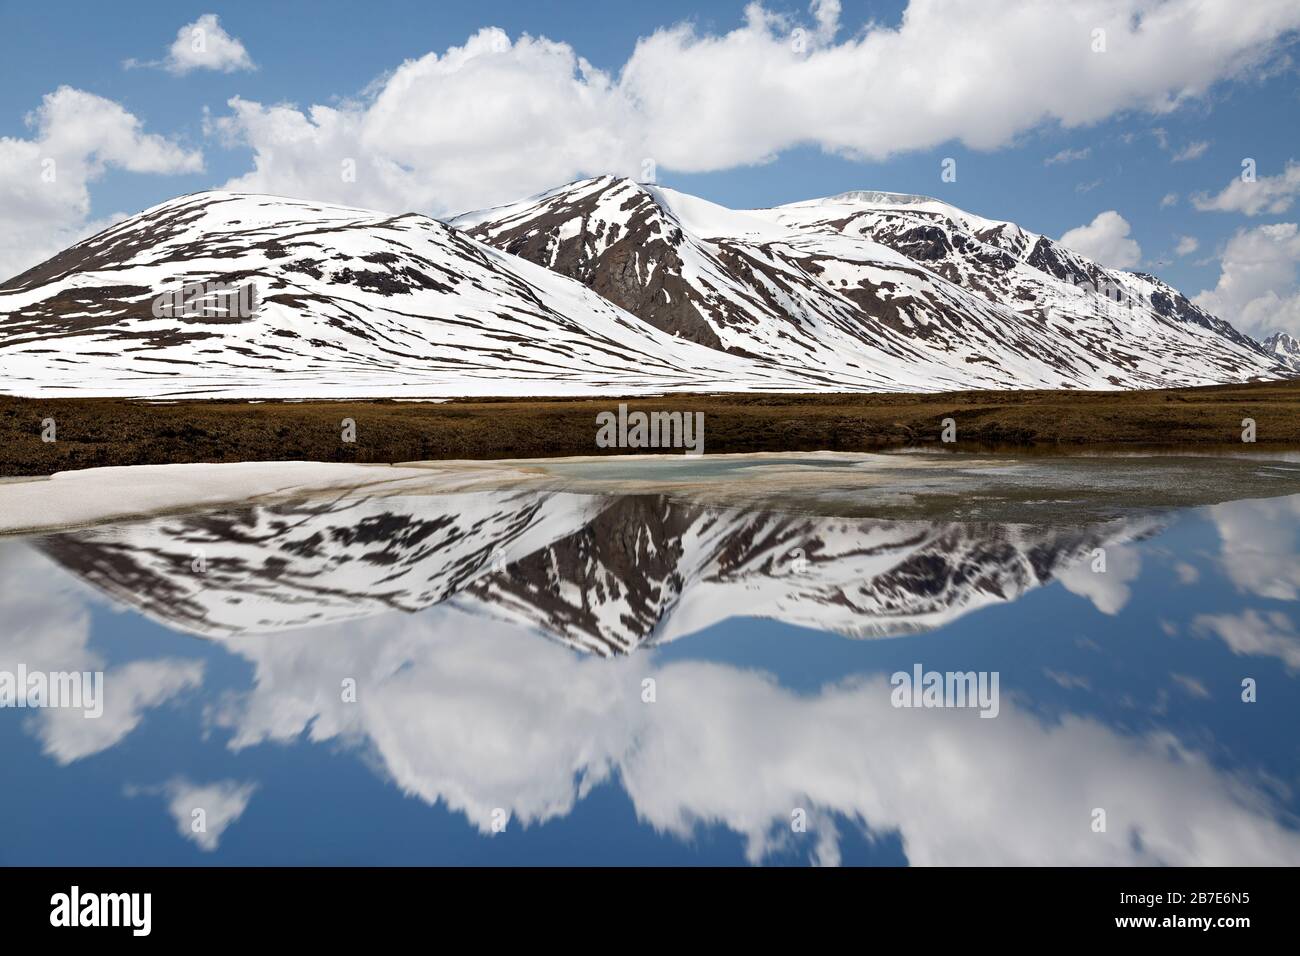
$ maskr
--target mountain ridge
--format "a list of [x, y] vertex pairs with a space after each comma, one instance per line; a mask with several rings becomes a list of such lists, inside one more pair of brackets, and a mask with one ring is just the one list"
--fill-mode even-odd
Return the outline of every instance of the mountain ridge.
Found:
[[[584, 282], [652, 324], [724, 350], [773, 359], [778, 346], [824, 364], [845, 378], [866, 377], [901, 386], [964, 387], [1149, 387], [1217, 382], [1279, 369], [1259, 345], [1152, 275], [1104, 269], [1054, 241], [1011, 223], [973, 215], [932, 197], [865, 191], [753, 210], [733, 210], [663, 187], [600, 176], [568, 184], [514, 204], [449, 220], [486, 242]], [[1166, 356], [1140, 342], [1142, 334], [1165, 336]], [[626, 266], [636, 250], [640, 272]], [[907, 377], [908, 370], [919, 371], [923, 384]], [[610, 296], [610, 277], [623, 279]]]
[[[602, 176], [570, 183], [525, 200], [441, 221], [415, 213], [395, 214], [261, 195], [209, 190], [166, 201], [91, 237], [0, 285], [0, 387], [9, 394], [153, 397], [431, 397], [719, 391], [931, 391], [1004, 388], [1144, 388], [1281, 378], [1295, 373], [1289, 365], [1153, 277], [1106, 270], [1014, 224], [974, 216], [931, 198], [865, 190], [759, 210], [733, 210], [663, 187]], [[247, 316], [222, 309], [159, 315], [157, 301], [203, 285], [255, 289], [257, 307]], [[1080, 282], [1117, 286], [1119, 303]]]

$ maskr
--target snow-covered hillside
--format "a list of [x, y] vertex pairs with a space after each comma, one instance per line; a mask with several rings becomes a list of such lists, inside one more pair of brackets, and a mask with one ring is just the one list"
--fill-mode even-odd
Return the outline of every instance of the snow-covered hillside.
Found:
[[460, 217], [454, 224], [503, 249], [578, 279], [653, 325], [716, 348], [784, 364], [794, 362], [819, 369], [827, 382], [852, 387], [918, 390], [1022, 387], [1138, 388], [1240, 381], [1286, 374], [1259, 344], [1201, 310], [1155, 277], [1102, 268], [1056, 243], [1010, 223], [983, 219], [929, 198], [865, 191], [767, 209], [735, 211], [672, 190], [607, 177], [582, 181], [516, 204]]
[[[709, 387], [719, 382], [740, 382], [744, 388], [808, 389], [799, 376], [678, 340], [628, 314], [579, 283], [485, 245], [437, 221], [418, 215], [389, 216], [343, 207], [231, 193], [201, 193], [162, 204], [93, 237], [0, 287], [0, 381], [5, 392], [32, 395], [223, 396], [378, 396], [382, 395], [565, 394]], [[221, 308], [155, 317], [156, 296], [180, 291], [189, 282], [256, 288], [256, 307], [246, 316]]]
[[[0, 286], [0, 392], [29, 395], [308, 397], [627, 394], [668, 391], [925, 391], [974, 388], [1141, 388], [1245, 381], [1293, 374], [1278, 358], [1151, 276], [1102, 269], [1048, 239], [920, 197], [861, 193], [741, 213], [672, 190], [605, 177], [574, 183], [520, 203], [441, 222], [417, 214], [392, 215], [265, 196], [210, 192], [171, 200], [112, 227]], [[198, 309], [182, 307], [194, 289], [214, 290]]]

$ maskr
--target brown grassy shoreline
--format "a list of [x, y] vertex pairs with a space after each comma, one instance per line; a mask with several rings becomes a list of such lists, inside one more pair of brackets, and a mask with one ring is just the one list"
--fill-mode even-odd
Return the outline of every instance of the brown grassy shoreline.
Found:
[[[1215, 446], [1300, 448], [1300, 381], [1137, 392], [1003, 391], [929, 394], [741, 395], [685, 395], [652, 398], [474, 399], [437, 404], [390, 401], [187, 401], [163, 405], [123, 399], [35, 399], [0, 397], [0, 476], [42, 475], [79, 468], [153, 463], [306, 460], [373, 463], [423, 460], [549, 457], [644, 451], [596, 448], [596, 415], [626, 401], [631, 410], [705, 412], [705, 453], [835, 450], [866, 451], [910, 445], [975, 450], [1006, 446], [1055, 452], [1092, 446], [1206, 448]], [[1242, 418], [1257, 421], [1258, 446], [1241, 445]], [[939, 446], [943, 418], [956, 419], [958, 443]], [[341, 441], [342, 419], [356, 420], [356, 443]], [[55, 419], [57, 441], [42, 442], [42, 420]]]

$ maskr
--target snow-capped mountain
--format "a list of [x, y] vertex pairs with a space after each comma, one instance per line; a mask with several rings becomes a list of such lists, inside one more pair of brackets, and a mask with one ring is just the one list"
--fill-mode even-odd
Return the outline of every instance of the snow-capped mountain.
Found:
[[1108, 544], [1129, 540], [1154, 528], [1151, 519], [1131, 518], [1074, 530], [1010, 525], [834, 518], [714, 507], [658, 496], [599, 497], [566, 493], [505, 491], [468, 495], [400, 496], [257, 506], [236, 511], [166, 517], [109, 529], [66, 532], [36, 540], [36, 546], [68, 570], [114, 598], [173, 628], [211, 638], [290, 630], [397, 611], [413, 612], [443, 602], [539, 631], [577, 650], [608, 656], [688, 635], [729, 617], [765, 617], [854, 637], [887, 637], [930, 630], [989, 604], [1012, 601]]
[[1292, 374], [1275, 356], [1152, 277], [1103, 269], [1043, 237], [918, 197], [861, 193], [740, 213], [666, 189], [605, 177], [575, 183], [512, 206], [461, 216], [448, 225], [421, 215], [390, 215], [265, 196], [210, 192], [171, 200], [112, 227], [0, 286], [0, 391], [11, 394], [70, 395], [293, 397], [624, 394], [665, 391], [814, 391], [1061, 387], [1129, 388], [1234, 382]]
[[1266, 338], [1262, 343], [1265, 349], [1279, 361], [1295, 371], [1300, 372], [1300, 341], [1287, 333], [1279, 331]]
[[[216, 396], [558, 394], [701, 387], [737, 379], [752, 388], [807, 389], [797, 376], [674, 338], [628, 314], [577, 282], [487, 246], [436, 220], [416, 215], [389, 216], [350, 208], [231, 193], [202, 193], [164, 203], [96, 235], [0, 286], [0, 388], [9, 393], [40, 395]], [[257, 291], [243, 311], [218, 300], [156, 316], [159, 294], [167, 305], [197, 283]]]
[[1263, 348], [1152, 276], [1102, 268], [1049, 239], [1009, 223], [983, 219], [927, 197], [864, 191], [766, 209], [735, 211], [669, 189], [604, 177], [581, 181], [516, 204], [462, 216], [452, 223], [489, 243], [578, 280], [655, 326], [712, 347], [777, 363], [797, 362], [820, 369], [827, 382], [849, 387], [918, 389], [1025, 387], [1125, 388], [1205, 384], [1286, 375]]

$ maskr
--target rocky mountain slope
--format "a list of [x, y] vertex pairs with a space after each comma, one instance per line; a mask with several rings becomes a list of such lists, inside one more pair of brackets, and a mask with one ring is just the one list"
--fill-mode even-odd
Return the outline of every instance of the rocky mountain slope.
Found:
[[1279, 331], [1266, 338], [1263, 343], [1264, 348], [1279, 361], [1295, 371], [1300, 373], [1300, 340], [1284, 332]]
[[[0, 286], [0, 382], [8, 393], [31, 395], [224, 396], [366, 396], [375, 395], [560, 394], [700, 387], [714, 382], [739, 381], [751, 387], [807, 390], [800, 377], [679, 340], [636, 319], [579, 283], [485, 245], [435, 220], [416, 215], [389, 216], [349, 208], [230, 193], [201, 193], [162, 204], [119, 224]], [[204, 299], [186, 290], [218, 290]]]
[[605, 177], [581, 181], [516, 204], [462, 216], [452, 223], [496, 247], [575, 278], [654, 326], [711, 347], [776, 363], [795, 361], [822, 370], [827, 381], [872, 388], [933, 389], [1021, 387], [1135, 388], [1240, 381], [1286, 374], [1263, 348], [1152, 276], [1104, 269], [1045, 237], [1009, 223], [983, 219], [927, 197], [862, 191], [768, 209], [734, 211], [669, 189]]
[[1136, 388], [1250, 381], [1294, 374], [1278, 357], [1151, 276], [1106, 270], [1041, 236], [921, 197], [862, 193], [739, 213], [674, 191], [605, 176], [575, 183], [521, 203], [460, 217], [448, 225], [418, 214], [392, 215], [265, 196], [210, 192], [171, 200], [112, 227], [0, 286], [0, 391], [23, 396], [310, 397], [626, 394], [666, 391], [929, 391], [978, 388]]

